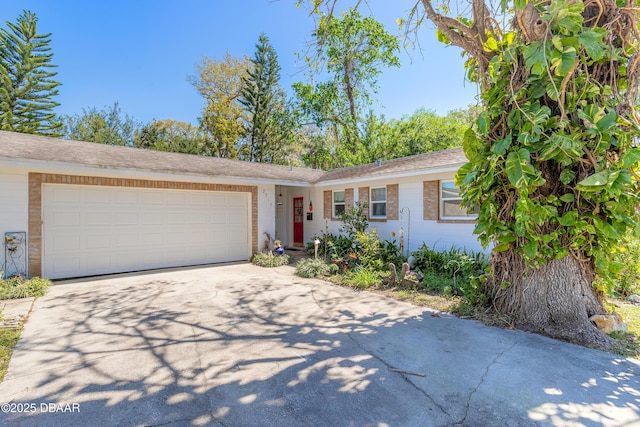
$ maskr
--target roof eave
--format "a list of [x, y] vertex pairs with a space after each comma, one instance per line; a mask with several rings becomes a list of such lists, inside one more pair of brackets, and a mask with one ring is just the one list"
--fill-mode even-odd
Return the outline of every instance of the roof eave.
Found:
[[317, 186], [326, 186], [350, 184], [356, 182], [368, 182], [386, 179], [393, 179], [408, 178], [423, 175], [431, 175], [441, 173], [446, 173], [455, 172], [467, 162], [458, 162], [447, 165], [442, 165], [414, 170], [391, 173], [382, 173], [374, 175], [355, 176], [347, 178], [332, 180], [319, 180], [313, 183]]
[[181, 177], [181, 179], [196, 178], [207, 181], [214, 180], [245, 184], [282, 185], [308, 187], [312, 184], [307, 181], [302, 181], [294, 179], [290, 180], [278, 178], [277, 179], [256, 177], [248, 177], [190, 172], [119, 167], [113, 166], [87, 165], [78, 163], [7, 157], [0, 157], [0, 166], [25, 168], [27, 169], [53, 173], [69, 172], [90, 174], [91, 175], [112, 175], [119, 172], [138, 177], [144, 176], [159, 180], [166, 180], [168, 176]]

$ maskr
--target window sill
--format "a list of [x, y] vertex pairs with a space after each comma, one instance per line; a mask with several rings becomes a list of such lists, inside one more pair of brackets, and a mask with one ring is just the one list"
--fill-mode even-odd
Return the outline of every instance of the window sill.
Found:
[[450, 219], [446, 218], [444, 219], [438, 219], [437, 222], [440, 223], [453, 223], [468, 224], [472, 224], [476, 223], [476, 218], [464, 219], [457, 218], [452, 218]]
[[376, 218], [368, 218], [369, 222], [387, 222], [387, 218], [378, 217]]

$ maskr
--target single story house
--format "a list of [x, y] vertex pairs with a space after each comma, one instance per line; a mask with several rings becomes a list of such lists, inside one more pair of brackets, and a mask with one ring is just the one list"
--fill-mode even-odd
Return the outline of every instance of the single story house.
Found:
[[423, 244], [440, 249], [449, 249], [452, 245], [473, 250], [482, 250], [473, 233], [474, 218], [459, 208], [460, 199], [453, 183], [454, 172], [467, 161], [461, 149], [452, 149], [370, 164], [327, 171], [97, 144], [0, 131], [0, 234], [4, 247], [0, 248], [0, 268], [9, 274], [16, 272], [55, 279], [159, 268], [245, 260], [263, 248], [266, 233], [287, 247], [301, 247], [322, 233], [339, 233], [341, 213], [358, 201], [369, 201], [370, 228], [376, 228], [381, 240], [399, 240], [402, 228], [407, 253]]

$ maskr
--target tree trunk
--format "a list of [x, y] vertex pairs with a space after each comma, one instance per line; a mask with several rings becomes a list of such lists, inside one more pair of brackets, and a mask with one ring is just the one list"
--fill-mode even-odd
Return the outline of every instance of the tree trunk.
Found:
[[491, 255], [494, 272], [494, 302], [498, 311], [513, 318], [518, 328], [578, 344], [603, 349], [610, 349], [614, 340], [596, 328], [588, 317], [597, 314], [607, 314], [602, 302], [592, 284], [594, 276], [592, 267], [587, 263], [582, 262], [571, 256], [552, 260], [536, 269], [527, 268], [521, 255], [508, 251]]

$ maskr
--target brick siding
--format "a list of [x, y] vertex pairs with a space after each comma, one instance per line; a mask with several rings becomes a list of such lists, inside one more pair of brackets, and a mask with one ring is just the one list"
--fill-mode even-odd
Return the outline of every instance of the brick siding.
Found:
[[386, 186], [386, 220], [399, 220], [399, 184], [391, 184]]
[[327, 190], [323, 192], [323, 196], [324, 204], [323, 209], [324, 219], [331, 219], [332, 217], [332, 191], [328, 190]]
[[423, 220], [439, 220], [439, 181], [423, 181]]

